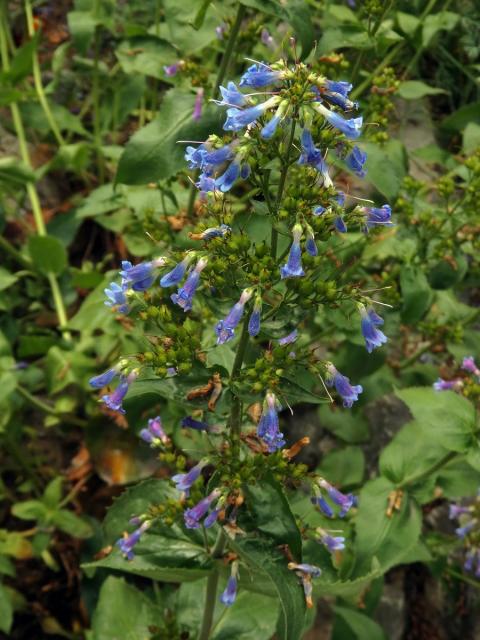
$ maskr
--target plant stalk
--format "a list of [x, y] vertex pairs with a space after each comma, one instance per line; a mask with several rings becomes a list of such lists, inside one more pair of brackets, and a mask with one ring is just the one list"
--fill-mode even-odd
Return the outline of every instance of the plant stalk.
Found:
[[[198, 640], [208, 640], [213, 622], [213, 617], [215, 608], [219, 575], [218, 567], [215, 567], [210, 574], [207, 581], [204, 612]], [[212, 559], [217, 559], [222, 556], [226, 542], [226, 536], [222, 528], [218, 533], [216, 541], [212, 549], [211, 554]]]
[[[295, 117], [293, 118], [287, 147], [285, 159], [280, 176], [280, 177], [275, 205], [275, 212], [270, 212], [273, 213], [278, 214], [278, 212], [283, 195], [288, 171], [290, 164], [289, 160], [294, 138], [296, 123]], [[274, 260], [276, 260], [278, 240], [278, 232], [272, 221], [271, 242], [271, 255]]]

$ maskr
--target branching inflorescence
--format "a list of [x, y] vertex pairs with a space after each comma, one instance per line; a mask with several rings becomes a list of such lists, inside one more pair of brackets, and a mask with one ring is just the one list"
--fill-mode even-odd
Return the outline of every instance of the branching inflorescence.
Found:
[[[359, 106], [348, 98], [352, 85], [317, 75], [301, 62], [289, 67], [283, 60], [271, 65], [256, 61], [243, 75], [238, 86], [231, 82], [220, 88], [222, 98], [215, 103], [226, 111], [223, 136], [211, 135], [205, 141], [186, 148], [187, 167], [197, 170], [196, 185], [201, 193], [201, 220], [189, 234], [191, 243], [201, 243], [201, 249], [191, 245], [184, 253], [173, 252], [136, 266], [123, 262], [120, 281], [105, 290], [108, 305], [121, 314], [138, 311], [141, 319], [154, 323], [161, 333], [151, 340], [152, 350], [126, 360], [90, 381], [98, 389], [120, 378], [116, 390], [103, 395], [102, 400], [110, 409], [123, 412], [122, 402], [130, 385], [146, 371], [161, 377], [188, 375], [195, 366], [205, 366], [205, 352], [236, 341], [234, 357], [227, 381], [216, 371], [206, 385], [189, 393], [186, 400], [209, 399], [208, 407], [217, 424], [196, 409], [182, 421], [182, 427], [207, 432], [211, 451], [187, 471], [180, 468], [171, 479], [180, 493], [179, 501], [186, 529], [209, 528], [218, 523], [231, 536], [243, 532], [237, 525], [245, 498], [243, 488], [269, 475], [292, 488], [308, 483], [311, 487], [311, 502], [326, 518], [345, 517], [356, 504], [356, 497], [343, 493], [303, 465], [291, 461], [308, 441], [306, 437], [286, 449], [286, 439], [280, 428], [279, 411], [287, 402], [288, 379], [306, 370], [318, 381], [317, 390], [333, 388], [345, 407], [350, 408], [364, 390], [319, 355], [319, 338], [315, 335], [314, 314], [320, 308], [341, 309], [347, 318], [355, 314], [369, 354], [388, 340], [382, 330], [383, 320], [372, 307], [376, 303], [349, 280], [337, 276], [330, 252], [322, 250], [334, 234], [345, 234], [350, 227], [365, 234], [378, 227], [392, 224], [390, 206], [364, 206], [334, 186], [332, 167], [347, 168], [359, 177], [365, 176], [366, 155], [355, 143], [362, 131], [362, 116], [348, 116]], [[172, 451], [174, 446], [159, 417], [155, 417], [141, 433], [142, 440], [161, 452]], [[152, 512], [135, 517], [138, 528], [117, 543], [122, 553], [130, 560], [141, 536], [160, 516]], [[310, 531], [307, 525], [302, 530], [305, 536], [311, 535], [334, 555], [344, 548], [344, 537], [322, 528]], [[291, 561], [289, 567], [301, 578], [307, 603], [311, 604], [311, 580], [321, 574], [317, 567]], [[234, 553], [230, 578], [220, 600], [227, 606], [235, 602], [239, 565]], [[248, 220], [252, 213], [261, 218], [268, 233], [259, 239], [248, 231]], [[237, 186], [251, 207], [245, 217], [245, 205], [226, 194]], [[192, 499], [192, 489], [198, 486], [215, 472], [200, 500]], [[241, 427], [255, 414], [256, 430]], [[221, 395], [229, 399], [217, 411], [216, 404]]]

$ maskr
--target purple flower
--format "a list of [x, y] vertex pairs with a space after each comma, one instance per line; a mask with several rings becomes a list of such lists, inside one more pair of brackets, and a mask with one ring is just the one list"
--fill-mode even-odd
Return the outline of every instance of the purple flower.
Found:
[[181, 67], [182, 66], [181, 61], [179, 61], [173, 64], [163, 66], [164, 71], [165, 73], [168, 77], [172, 77], [176, 75]]
[[321, 479], [318, 484], [322, 488], [326, 491], [329, 497], [336, 505], [341, 507], [341, 510], [339, 514], [340, 518], [344, 517], [351, 508], [357, 504], [357, 498], [352, 494], [344, 494], [338, 490], [325, 480]]
[[163, 429], [163, 428], [160, 416], [158, 416], [153, 419], [148, 419], [148, 428], [140, 430], [140, 438], [149, 444], [155, 445], [160, 443], [166, 445], [170, 440]]
[[302, 229], [301, 225], [297, 223], [294, 226], [292, 230], [293, 241], [290, 250], [286, 264], [281, 267], [280, 271], [282, 279], [293, 277], [300, 277], [305, 275], [302, 267], [301, 256], [301, 250], [300, 241], [302, 234]]
[[191, 508], [187, 509], [184, 513], [185, 526], [190, 529], [195, 529], [199, 528], [201, 519], [206, 515], [210, 508], [211, 504], [219, 498], [222, 492], [217, 488], [212, 491], [208, 497], [201, 499], [198, 504]]
[[134, 558], [134, 554], [133, 550], [135, 546], [139, 541], [143, 533], [147, 530], [150, 525], [150, 521], [145, 521], [141, 526], [129, 535], [126, 535], [115, 542], [119, 548], [122, 554], [130, 561]]
[[261, 34], [261, 42], [270, 49], [273, 50], [277, 48], [277, 45], [274, 39], [266, 28], [263, 28]]
[[321, 496], [311, 496], [311, 503], [319, 507], [324, 515], [330, 518], [333, 518], [335, 514], [332, 508], [325, 499]]
[[202, 110], [204, 95], [204, 89], [200, 87], [197, 91], [194, 104], [194, 108], [192, 116], [193, 120], [199, 120], [202, 115]]
[[461, 364], [462, 369], [477, 376], [480, 376], [480, 370], [477, 366], [474, 360], [473, 356], [463, 357], [462, 366]]
[[345, 160], [347, 165], [358, 177], [362, 178], [367, 174], [363, 167], [367, 159], [367, 154], [361, 150], [358, 146], [355, 145], [350, 153]]
[[210, 426], [205, 422], [199, 421], [190, 416], [186, 416], [188, 417], [183, 418], [181, 422], [181, 426], [185, 428], [189, 428], [200, 431], [210, 431]]
[[367, 215], [366, 221], [365, 223], [367, 231], [376, 226], [382, 225], [386, 226], [390, 226], [393, 224], [390, 219], [391, 217], [391, 208], [388, 204], [384, 204], [381, 208], [368, 207], [364, 207], [363, 210]]
[[371, 353], [376, 348], [387, 342], [387, 337], [376, 327], [383, 325], [384, 321], [372, 308], [366, 310], [364, 305], [360, 305], [361, 323], [361, 330], [366, 342], [367, 353]]
[[101, 397], [101, 401], [109, 408], [114, 411], [117, 411], [122, 414], [125, 414], [122, 404], [124, 398], [128, 391], [130, 384], [137, 378], [137, 373], [133, 372], [126, 377], [122, 376], [119, 384], [114, 391]]
[[282, 71], [274, 71], [267, 65], [263, 63], [258, 63], [250, 66], [242, 76], [240, 82], [240, 86], [247, 86], [255, 88], [260, 88], [277, 82], [282, 79], [283, 75]]
[[102, 388], [110, 383], [118, 374], [117, 368], [112, 368], [97, 376], [95, 376], [89, 379], [89, 383], [91, 387], [98, 389]]
[[331, 536], [326, 532], [322, 532], [319, 541], [326, 546], [328, 550], [332, 553], [345, 549], [345, 538], [342, 536]]
[[315, 147], [311, 133], [309, 129], [305, 128], [302, 130], [301, 143], [302, 152], [297, 163], [303, 165], [309, 165], [315, 167], [322, 176], [324, 181], [324, 186], [328, 188], [334, 185], [328, 173], [328, 167], [325, 161], [321, 150]]
[[182, 261], [176, 264], [174, 268], [170, 271], [162, 276], [160, 280], [160, 286], [164, 288], [176, 285], [180, 283], [184, 276], [187, 268], [194, 255], [189, 252]]
[[262, 414], [259, 422], [257, 426], [257, 436], [263, 440], [267, 444], [269, 452], [272, 453], [278, 449], [282, 448], [285, 443], [284, 437], [279, 428], [279, 423], [277, 409], [277, 401], [275, 396], [272, 392], [268, 392], [264, 401]]
[[464, 570], [470, 573], [473, 569], [473, 565], [478, 552], [477, 551], [476, 549], [469, 549], [466, 554], [464, 565]]
[[119, 272], [122, 277], [122, 283], [130, 287], [135, 291], [144, 291], [152, 285], [154, 280], [153, 271], [154, 268], [162, 266], [166, 263], [165, 258], [162, 257], [150, 262], [142, 262], [134, 266], [128, 261], [122, 261], [122, 270]]
[[309, 575], [314, 578], [319, 578], [322, 572], [320, 568], [313, 565], [308, 564], [304, 563], [302, 564], [298, 564], [294, 562], [290, 562], [288, 565], [288, 569], [296, 571]]
[[223, 22], [215, 28], [215, 31], [217, 39], [222, 40], [224, 39], [224, 36], [228, 26], [225, 22]]
[[315, 237], [314, 232], [311, 226], [307, 224], [306, 229], [306, 236], [305, 247], [307, 251], [310, 255], [314, 257], [318, 255], [318, 249], [315, 241]]
[[334, 111], [328, 109], [322, 104], [317, 104], [316, 107], [317, 111], [326, 119], [329, 124], [338, 129], [349, 139], [355, 139], [360, 136], [363, 119], [361, 116], [356, 118], [345, 119]]
[[327, 385], [334, 386], [337, 392], [341, 397], [343, 401], [343, 406], [347, 408], [351, 408], [354, 402], [358, 401], [358, 396], [363, 390], [361, 385], [352, 386], [348, 378], [340, 373], [333, 364], [329, 363], [327, 366], [327, 371], [328, 375], [326, 381]]
[[174, 475], [171, 479], [175, 484], [177, 489], [182, 492], [185, 492], [188, 497], [189, 491], [193, 484], [199, 477], [204, 467], [208, 464], [208, 460], [201, 460], [198, 464], [191, 468], [187, 473], [183, 473]]
[[217, 102], [220, 105], [233, 105], [237, 107], [241, 107], [245, 105], [247, 101], [244, 95], [240, 92], [235, 83], [230, 81], [227, 85], [227, 88], [221, 86], [219, 87], [222, 97], [222, 101]]
[[184, 312], [189, 311], [192, 307], [193, 297], [199, 284], [201, 271], [206, 267], [208, 260], [205, 258], [201, 258], [197, 263], [194, 269], [191, 270], [183, 286], [178, 289], [177, 293], [171, 295], [171, 299], [174, 303], [183, 308]]
[[108, 287], [103, 290], [108, 299], [103, 303], [107, 306], [112, 308], [112, 309], [121, 313], [127, 313], [129, 308], [127, 302], [126, 294], [127, 286], [122, 284], [122, 287], [113, 281]]
[[231, 606], [235, 602], [237, 594], [237, 581], [238, 563], [233, 561], [231, 568], [231, 574], [227, 582], [226, 588], [220, 596], [220, 600], [223, 604], [227, 606]]
[[450, 504], [449, 507], [449, 518], [451, 519], [455, 519], [464, 514], [470, 513], [470, 508], [468, 507], [463, 506], [455, 504]]
[[223, 344], [231, 340], [234, 336], [235, 329], [238, 325], [243, 315], [245, 305], [251, 297], [252, 293], [251, 289], [245, 289], [242, 293], [239, 300], [232, 308], [224, 320], [220, 320], [215, 327], [215, 332], [217, 336], [217, 344]]
[[222, 507], [220, 508], [216, 508], [211, 511], [207, 516], [204, 521], [204, 527], [208, 529], [209, 528], [213, 526], [218, 519], [219, 516], [223, 509]]
[[293, 343], [297, 340], [298, 336], [298, 330], [294, 329], [292, 332], [278, 340], [279, 345], [283, 346], [288, 345]]
[[248, 332], [251, 337], [256, 337], [260, 331], [261, 321], [262, 299], [258, 294], [257, 296], [254, 305], [252, 313], [249, 320], [248, 327]]
[[440, 391], [453, 390], [455, 391], [461, 389], [463, 386], [463, 382], [459, 379], [455, 379], [450, 381], [446, 381], [440, 378], [432, 385], [435, 391]]

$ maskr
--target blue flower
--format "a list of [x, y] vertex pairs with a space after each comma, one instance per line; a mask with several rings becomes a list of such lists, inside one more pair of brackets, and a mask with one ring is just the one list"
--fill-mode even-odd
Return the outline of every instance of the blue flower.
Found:
[[252, 293], [251, 289], [245, 289], [242, 293], [239, 300], [232, 308], [224, 320], [220, 320], [215, 327], [215, 332], [217, 336], [217, 344], [224, 344], [233, 338], [235, 329], [238, 325], [243, 315], [245, 305], [251, 297]]
[[348, 94], [352, 88], [353, 85], [344, 81], [334, 81], [326, 80], [326, 92], [325, 90], [321, 92], [328, 100], [329, 102], [338, 106], [344, 110], [348, 110], [358, 108], [358, 103], [352, 101], [348, 99]]
[[118, 374], [117, 368], [112, 368], [99, 375], [93, 377], [89, 379], [89, 384], [94, 388], [99, 389], [109, 384]]
[[122, 269], [120, 272], [123, 284], [130, 286], [135, 291], [144, 291], [152, 285], [154, 280], [153, 271], [154, 268], [165, 265], [166, 260], [162, 257], [150, 262], [142, 262], [134, 266], [128, 261], [122, 261]]
[[240, 175], [240, 163], [237, 159], [229, 165], [224, 173], [215, 180], [215, 187], [220, 189], [224, 193], [230, 190]]
[[177, 293], [171, 295], [171, 299], [174, 303], [183, 308], [184, 312], [189, 311], [192, 307], [193, 297], [199, 284], [201, 271], [205, 268], [208, 262], [206, 258], [201, 258], [197, 263], [194, 269], [190, 271], [186, 280], [183, 286], [179, 288]]
[[220, 596], [220, 600], [223, 604], [227, 606], [231, 606], [235, 602], [237, 594], [237, 573], [238, 563], [233, 561], [231, 569], [231, 574], [227, 582], [226, 588]]
[[201, 499], [198, 504], [191, 508], [185, 510], [184, 515], [185, 526], [189, 529], [197, 529], [200, 525], [200, 520], [206, 515], [210, 508], [211, 504], [219, 498], [222, 492], [217, 488], [212, 491], [208, 497]]
[[150, 521], [144, 521], [139, 528], [129, 535], [124, 535], [124, 537], [116, 541], [116, 545], [120, 550], [122, 554], [130, 561], [134, 559], [134, 554], [133, 550], [136, 545], [139, 541], [143, 533], [147, 530], [151, 523]]
[[469, 534], [475, 526], [477, 522], [477, 520], [476, 519], [472, 519], [464, 525], [463, 526], [456, 529], [455, 532], [458, 537], [463, 538]]
[[478, 552], [477, 551], [476, 549], [469, 549], [466, 554], [465, 561], [463, 566], [465, 571], [470, 572], [473, 570], [473, 565]]
[[207, 169], [201, 173], [198, 180], [195, 185], [201, 192], [201, 197], [208, 193], [215, 191], [216, 185], [215, 180], [212, 176], [213, 171], [211, 169]]
[[207, 150], [204, 144], [199, 145], [201, 146], [195, 147], [190, 146], [186, 147], [185, 155], [185, 159], [190, 169], [201, 168], [203, 165], [203, 159], [207, 151]]
[[364, 207], [363, 210], [367, 215], [365, 225], [367, 231], [376, 226], [382, 225], [389, 226], [393, 224], [390, 219], [391, 217], [391, 208], [388, 204], [384, 204], [381, 208], [368, 207]]
[[124, 398], [128, 391], [130, 384], [134, 381], [137, 375], [134, 371], [126, 377], [121, 376], [120, 382], [116, 389], [109, 394], [102, 396], [101, 400], [110, 410], [117, 411], [120, 413], [125, 414], [122, 404]]
[[293, 277], [300, 277], [305, 275], [302, 267], [301, 258], [301, 254], [300, 239], [302, 235], [302, 228], [300, 224], [295, 224], [292, 230], [293, 241], [290, 250], [286, 264], [281, 267], [280, 271], [282, 279]]
[[338, 490], [325, 480], [321, 479], [318, 483], [320, 487], [326, 490], [329, 497], [336, 505], [341, 507], [341, 510], [338, 517], [344, 517], [351, 508], [357, 504], [357, 498], [352, 494], [344, 494]]
[[262, 116], [265, 111], [277, 105], [281, 98], [278, 96], [274, 96], [263, 103], [262, 103], [242, 110], [234, 107], [227, 109], [227, 118], [223, 126], [224, 130], [229, 131], [238, 131], [253, 123]]
[[258, 63], [250, 66], [242, 76], [239, 85], [241, 86], [247, 86], [255, 88], [260, 88], [277, 82], [282, 79], [283, 75], [281, 71], [272, 71], [269, 66], [263, 63]]
[[316, 206], [313, 210], [313, 215], [317, 217], [323, 215], [323, 214], [326, 210], [326, 208], [320, 205], [318, 206]]
[[328, 375], [326, 381], [326, 383], [330, 386], [334, 385], [337, 392], [341, 397], [343, 401], [343, 406], [347, 408], [351, 408], [354, 402], [358, 401], [358, 396], [363, 390], [361, 385], [352, 386], [348, 378], [340, 373], [333, 364], [329, 363], [327, 366], [327, 371]]
[[326, 87], [328, 91], [342, 95], [343, 97], [347, 97], [353, 86], [352, 84], [346, 81], [336, 81], [326, 80]]
[[168, 444], [170, 440], [163, 429], [163, 428], [160, 416], [158, 416], [153, 419], [148, 419], [148, 428], [140, 430], [140, 438], [146, 442], [151, 445], [164, 444], [162, 445]]
[[387, 338], [382, 331], [376, 327], [383, 325], [384, 321], [372, 308], [366, 310], [364, 305], [359, 305], [359, 308], [361, 316], [361, 330], [365, 340], [367, 351], [369, 354], [376, 348], [387, 342]]
[[223, 509], [223, 507], [219, 507], [221, 508], [216, 508], [211, 511], [210, 512], [206, 517], [204, 521], [204, 527], [208, 529], [209, 528], [213, 526], [218, 519], [219, 516]]
[[314, 232], [311, 226], [307, 224], [306, 229], [306, 236], [305, 247], [307, 251], [310, 255], [314, 257], [318, 255], [318, 249], [315, 241], [315, 237]]
[[361, 150], [358, 146], [355, 145], [350, 153], [345, 160], [347, 165], [358, 177], [362, 178], [367, 174], [363, 167], [367, 159], [367, 154]]
[[288, 569], [296, 571], [309, 575], [314, 578], [319, 578], [322, 572], [320, 568], [310, 564], [305, 563], [299, 564], [292, 562], [288, 562]]
[[342, 536], [332, 536], [326, 532], [322, 532], [319, 541], [332, 553], [343, 550], [345, 547], [345, 538]]
[[195, 481], [199, 478], [202, 471], [204, 467], [208, 464], [208, 460], [201, 460], [198, 464], [191, 468], [187, 473], [183, 473], [174, 475], [171, 479], [175, 484], [177, 489], [182, 492], [186, 493], [187, 497], [189, 495], [189, 491]]
[[279, 428], [279, 423], [277, 409], [277, 401], [275, 396], [272, 392], [268, 392], [264, 401], [262, 414], [259, 422], [257, 426], [257, 436], [264, 441], [267, 445], [269, 452], [272, 453], [278, 449], [282, 448], [285, 443], [284, 437]]
[[342, 217], [343, 216], [336, 216], [334, 220], [334, 225], [337, 230], [341, 233], [346, 233], [347, 231], [347, 227]]
[[112, 309], [121, 313], [127, 313], [129, 309], [126, 296], [127, 286], [122, 284], [121, 286], [113, 281], [108, 287], [103, 290], [108, 299], [103, 303], [107, 306], [112, 308]]
[[314, 167], [322, 175], [324, 182], [324, 186], [328, 188], [334, 185], [328, 173], [328, 167], [325, 161], [321, 150], [315, 147], [310, 129], [304, 128], [301, 137], [301, 145], [302, 151], [297, 164], [304, 165], [309, 165]]
[[181, 426], [185, 428], [189, 428], [200, 431], [210, 431], [210, 426], [208, 423], [197, 420], [190, 416], [186, 416], [188, 417], [183, 418], [181, 422]]
[[319, 507], [325, 516], [329, 518], [333, 518], [335, 514], [332, 508], [325, 499], [321, 496], [314, 496], [310, 498], [312, 503], [313, 504]]
[[231, 232], [231, 227], [225, 224], [221, 224], [220, 227], [214, 227], [208, 228], [203, 231], [199, 233], [189, 233], [189, 238], [196, 240], [208, 240], [219, 237], [224, 238]]
[[164, 288], [176, 285], [180, 283], [184, 276], [187, 268], [191, 260], [195, 255], [189, 252], [182, 261], [176, 264], [174, 268], [170, 271], [162, 276], [160, 280], [160, 286]]
[[247, 101], [245, 97], [239, 90], [236, 86], [234, 82], [229, 81], [226, 88], [222, 86], [219, 87], [222, 97], [222, 101], [217, 103], [220, 105], [233, 105], [239, 107], [244, 106]]
[[469, 513], [470, 513], [470, 508], [465, 506], [454, 504], [450, 504], [449, 507], [449, 519], [455, 519], [462, 515]]
[[257, 294], [254, 305], [252, 313], [249, 320], [248, 327], [248, 332], [251, 337], [256, 337], [260, 331], [261, 323], [261, 319], [262, 301], [261, 297]]
[[202, 165], [208, 165], [219, 166], [232, 158], [234, 154], [231, 145], [224, 145], [224, 146], [210, 150], [206, 150], [203, 156], [202, 161]]
[[274, 134], [276, 130], [281, 119], [280, 116], [274, 115], [270, 120], [261, 130], [261, 136], [265, 139], [270, 139]]
[[297, 340], [298, 336], [298, 331], [299, 330], [295, 329], [287, 335], [283, 337], [278, 340], [279, 345], [283, 346], [288, 345], [293, 343]]
[[334, 111], [328, 109], [322, 104], [317, 104], [316, 109], [324, 116], [328, 123], [341, 131], [348, 139], [355, 139], [360, 136], [363, 119], [361, 116], [356, 118], [349, 119], [345, 119]]

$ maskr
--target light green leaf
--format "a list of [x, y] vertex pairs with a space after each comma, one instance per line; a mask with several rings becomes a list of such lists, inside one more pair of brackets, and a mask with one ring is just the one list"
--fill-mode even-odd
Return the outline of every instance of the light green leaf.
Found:
[[363, 479], [365, 470], [365, 457], [361, 448], [353, 446], [348, 446], [341, 449], [337, 449], [323, 456], [320, 464], [316, 471], [337, 486], [342, 487], [361, 483]]
[[35, 173], [15, 157], [5, 156], [0, 159], [0, 184], [2, 183], [8, 186], [13, 186], [17, 187], [35, 181]]
[[50, 520], [53, 525], [71, 536], [77, 538], [88, 538], [93, 535], [93, 529], [86, 521], [72, 512], [64, 509], [55, 511], [50, 517]]
[[0, 582], [0, 630], [7, 634], [9, 634], [13, 620], [13, 608], [10, 596], [7, 590], [4, 585]]
[[409, 13], [398, 11], [396, 15], [398, 24], [400, 28], [406, 35], [411, 36], [415, 33], [420, 24], [420, 20], [415, 16]]
[[165, 72], [162, 66], [171, 64], [178, 59], [178, 54], [174, 47], [167, 41], [152, 35], [142, 35], [123, 40], [121, 42], [115, 53], [124, 72], [128, 74], [141, 74], [154, 77], [161, 80], [166, 78]]
[[28, 243], [28, 247], [31, 258], [34, 265], [39, 271], [45, 274], [51, 273], [58, 274], [64, 271], [68, 263], [66, 250], [63, 244], [56, 238], [52, 236], [31, 236]]
[[466, 154], [470, 154], [474, 152], [480, 145], [480, 125], [473, 122], [468, 123], [463, 132], [463, 152]]
[[392, 140], [382, 146], [372, 143], [362, 142], [361, 146], [363, 150], [367, 152], [367, 160], [365, 166], [367, 173], [365, 180], [373, 184], [376, 189], [390, 201], [394, 200], [398, 194], [403, 178], [406, 174], [407, 162], [404, 146], [397, 140]]
[[422, 41], [423, 47], [428, 47], [431, 43], [433, 39], [439, 31], [444, 30], [450, 31], [455, 28], [460, 18], [460, 14], [447, 11], [442, 11], [438, 13], [426, 16], [423, 26], [422, 33]]
[[412, 80], [402, 82], [398, 88], [397, 95], [407, 100], [417, 100], [430, 95], [435, 95], [448, 93], [444, 89], [432, 87], [421, 81]]

